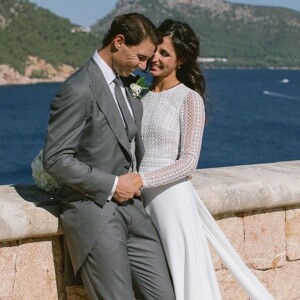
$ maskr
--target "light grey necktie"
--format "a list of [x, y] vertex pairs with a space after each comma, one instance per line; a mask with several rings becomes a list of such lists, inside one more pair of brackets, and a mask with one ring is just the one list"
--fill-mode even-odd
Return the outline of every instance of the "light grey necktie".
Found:
[[117, 76], [113, 81], [115, 85], [115, 95], [120, 109], [126, 126], [126, 131], [130, 142], [132, 139], [136, 134], [137, 132], [137, 127], [135, 122], [130, 112], [125, 99], [122, 92], [121, 87], [120, 79]]

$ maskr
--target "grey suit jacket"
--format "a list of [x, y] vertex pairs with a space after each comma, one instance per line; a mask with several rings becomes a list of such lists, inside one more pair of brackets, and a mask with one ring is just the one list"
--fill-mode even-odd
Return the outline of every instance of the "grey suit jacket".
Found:
[[[110, 90], [98, 65], [91, 59], [88, 63], [64, 82], [57, 92], [50, 108], [50, 117], [44, 149], [44, 169], [65, 184], [62, 190], [63, 211], [61, 216], [68, 248], [75, 273], [77, 272], [99, 236], [106, 222], [111, 218], [116, 204], [112, 203], [106, 204], [112, 189], [116, 175], [120, 175], [128, 172], [132, 161], [130, 150], [130, 144], [120, 115]], [[140, 163], [144, 152], [140, 131], [142, 114], [142, 104], [127, 93], [137, 123], [138, 131], [135, 141], [137, 167]]]

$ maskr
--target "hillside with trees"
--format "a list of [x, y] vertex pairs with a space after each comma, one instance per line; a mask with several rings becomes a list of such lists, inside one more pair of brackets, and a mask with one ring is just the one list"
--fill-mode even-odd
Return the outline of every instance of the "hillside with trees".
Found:
[[211, 67], [276, 68], [300, 68], [300, 13], [290, 9], [236, 4], [232, 4], [222, 0], [118, 0], [115, 8], [107, 15], [92, 26], [90, 31], [71, 23], [68, 19], [59, 17], [48, 10], [31, 3], [27, 0], [1, 0], [0, 5], [0, 84], [19, 82], [25, 78], [40, 80], [59, 81], [63, 79], [88, 60], [94, 50], [101, 46], [101, 41], [114, 16], [121, 14], [135, 11], [145, 14], [157, 25], [166, 18], [173, 18], [188, 22], [195, 30], [200, 38], [201, 44], [201, 59], [210, 63], [204, 65]]
[[79, 26], [73, 24], [67, 19], [59, 17], [49, 11], [27, 1], [15, 0], [1, 0], [0, 5], [0, 64], [6, 64], [23, 74], [28, 60], [28, 56], [37, 57], [43, 59], [55, 67], [64, 64], [76, 67], [86, 62], [91, 55], [93, 50], [100, 46], [101, 42], [98, 37], [93, 34], [82, 31]]

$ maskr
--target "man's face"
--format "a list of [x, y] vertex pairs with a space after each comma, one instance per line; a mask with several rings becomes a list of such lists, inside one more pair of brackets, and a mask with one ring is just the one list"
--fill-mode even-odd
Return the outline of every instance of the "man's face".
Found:
[[147, 60], [153, 56], [155, 49], [155, 45], [148, 39], [144, 40], [139, 44], [135, 46], [126, 46], [124, 37], [120, 34], [119, 39], [116, 36], [115, 42], [115, 46], [117, 50], [113, 55], [112, 62], [112, 67], [116, 73], [122, 76], [126, 77], [130, 75], [135, 69], [140, 68], [143, 70], [147, 67]]

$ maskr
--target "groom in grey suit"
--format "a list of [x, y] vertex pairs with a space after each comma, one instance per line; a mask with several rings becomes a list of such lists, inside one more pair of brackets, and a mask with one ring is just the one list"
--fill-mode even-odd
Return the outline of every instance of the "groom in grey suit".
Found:
[[144, 152], [140, 131], [142, 114], [142, 105], [139, 100], [132, 98], [125, 84], [120, 80], [120, 76], [127, 78], [136, 67], [145, 68], [148, 59], [153, 55], [157, 42], [155, 28], [151, 21], [141, 14], [133, 13], [115, 17], [109, 30], [104, 38], [102, 48], [96, 51], [88, 63], [67, 79], [58, 90], [51, 105], [50, 117], [44, 149], [44, 167], [47, 172], [64, 183], [61, 193], [62, 201], [62, 212], [61, 217], [68, 249], [75, 275], [80, 275], [85, 286], [90, 299], [123, 300], [135, 300], [134, 289], [139, 290], [139, 298], [148, 299], [170, 300], [175, 298], [162, 247], [157, 233], [144, 209], [140, 194], [142, 183], [140, 176], [136, 173]]

